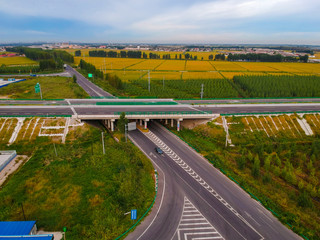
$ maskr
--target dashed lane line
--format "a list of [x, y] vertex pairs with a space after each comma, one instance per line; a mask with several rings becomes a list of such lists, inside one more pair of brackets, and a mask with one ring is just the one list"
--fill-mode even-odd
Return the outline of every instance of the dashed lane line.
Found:
[[142, 133], [146, 136], [159, 147], [172, 159], [183, 169], [193, 178], [199, 183], [217, 199], [225, 206], [235, 215], [248, 226], [260, 236], [261, 236], [261, 239], [265, 239], [264, 238], [256, 229], [251, 226], [249, 222], [248, 222], [225, 200], [208, 184], [186, 163], [172, 150], [159, 138], [151, 131], [149, 130], [148, 132], [144, 132]]

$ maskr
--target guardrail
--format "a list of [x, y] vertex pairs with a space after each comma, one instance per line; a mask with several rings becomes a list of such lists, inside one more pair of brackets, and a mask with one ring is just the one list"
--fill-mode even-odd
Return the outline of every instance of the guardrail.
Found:
[[96, 105], [178, 105], [178, 103], [170, 101], [166, 102], [162, 102], [164, 101], [160, 102], [97, 102]]
[[0, 117], [16, 117], [14, 118], [23, 117], [72, 117], [72, 115], [0, 115]]
[[293, 111], [289, 112], [262, 112], [246, 113], [235, 113], [219, 114], [222, 116], [237, 116], [254, 115], [265, 115], [282, 114], [286, 114], [303, 113], [319, 113], [320, 111], [320, 110], [318, 111], [297, 111], [291, 112]]
[[[125, 112], [125, 114], [129, 116], [132, 115], [204, 115], [213, 114], [212, 111], [176, 111], [148, 111], [146, 112]], [[114, 112], [114, 115], [121, 115], [122, 112]]]

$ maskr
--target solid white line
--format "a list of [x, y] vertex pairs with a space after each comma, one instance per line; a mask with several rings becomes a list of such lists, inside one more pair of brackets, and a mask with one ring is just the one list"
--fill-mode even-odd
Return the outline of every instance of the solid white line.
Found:
[[[203, 230], [207, 229], [216, 230], [211, 226], [209, 227], [197, 227], [191, 228], [193, 227], [189, 228], [178, 228], [178, 230]], [[217, 231], [214, 233], [219, 233]]]
[[146, 233], [153, 223], [157, 217], [162, 206], [163, 201], [165, 193], [165, 174], [161, 168], [157, 165], [143, 149], [129, 136], [129, 139], [137, 146], [139, 146], [140, 150], [150, 159], [157, 168], [157, 172], [159, 168], [163, 175], [163, 187], [162, 196], [158, 210], [155, 216], [149, 225], [145, 230], [137, 239], [138, 240]]
[[222, 237], [217, 236], [219, 237], [206, 237], [192, 238], [192, 240], [199, 240], [212, 239], [225, 239]]
[[178, 224], [181, 226], [189, 226], [192, 225], [190, 226], [195, 225], [207, 225], [212, 226], [207, 222], [203, 223], [197, 222], [195, 223], [188, 223]]

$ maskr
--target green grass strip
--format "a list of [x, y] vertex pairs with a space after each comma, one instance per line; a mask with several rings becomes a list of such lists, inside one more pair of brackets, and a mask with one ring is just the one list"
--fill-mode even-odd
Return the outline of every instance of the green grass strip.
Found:
[[279, 114], [286, 114], [303, 113], [319, 113], [320, 111], [296, 111], [292, 112], [262, 112], [246, 113], [235, 113], [219, 114], [222, 116], [228, 116], [241, 115], [239, 116], [244, 115], [262, 115]]
[[176, 105], [179, 103], [168, 101], [170, 102], [97, 102], [96, 105]]
[[[124, 236], [125, 235], [135, 227], [147, 214], [151, 209], [153, 206], [155, 202], [157, 195], [157, 189], [158, 191], [157, 186], [156, 188], [155, 195], [155, 196], [152, 203], [145, 213], [140, 217], [136, 223], [132, 225], [129, 229], [119, 236], [120, 237], [115, 238], [115, 240], [117, 240]], [[156, 181], [156, 187], [157, 185], [158, 187], [158, 177]]]

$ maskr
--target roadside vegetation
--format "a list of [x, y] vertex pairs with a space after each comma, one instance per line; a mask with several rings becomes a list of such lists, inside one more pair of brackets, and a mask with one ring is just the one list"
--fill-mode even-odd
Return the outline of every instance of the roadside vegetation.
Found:
[[154, 196], [154, 170], [149, 160], [131, 143], [116, 142], [109, 134], [105, 133], [105, 143], [106, 155], [102, 154], [101, 132], [85, 124], [86, 128], [79, 128], [71, 134], [72, 143], [69, 136], [66, 144], [52, 143], [47, 137], [38, 137], [31, 143], [27, 141], [21, 141], [8, 147], [4, 142], [0, 144], [1, 149], [16, 149], [19, 155], [26, 155], [33, 157], [0, 188], [0, 221], [24, 220], [22, 205], [26, 220], [37, 220], [37, 227], [48, 231], [61, 231], [65, 225], [68, 230], [66, 234], [66, 239], [114, 239], [131, 227], [132, 223], [129, 215], [123, 215], [133, 209], [137, 209], [139, 219], [152, 203]]
[[88, 97], [87, 93], [76, 83], [74, 82], [72, 78], [60, 77], [37, 77], [33, 78], [31, 77], [27, 77], [27, 80], [21, 82], [9, 84], [9, 85], [0, 89], [0, 94], [3, 98], [22, 99], [40, 99], [40, 93], [35, 93], [35, 88], [34, 88], [37, 83], [40, 83], [43, 99], [54, 99], [77, 98], [84, 98]]
[[223, 170], [225, 174], [233, 179], [243, 188], [261, 201], [267, 208], [272, 210], [274, 215], [280, 219], [286, 226], [307, 239], [320, 239], [320, 186], [319, 182], [320, 176], [320, 144], [318, 120], [311, 114], [304, 117], [310, 124], [316, 135], [306, 136], [296, 123], [297, 116], [290, 116], [283, 115], [278, 117], [258, 117], [229, 117], [226, 121], [230, 124], [229, 131], [233, 146], [225, 147], [226, 137], [222, 124], [221, 117], [207, 124], [198, 126], [192, 130], [184, 129], [180, 132], [172, 130], [203, 155], [216, 167]]

